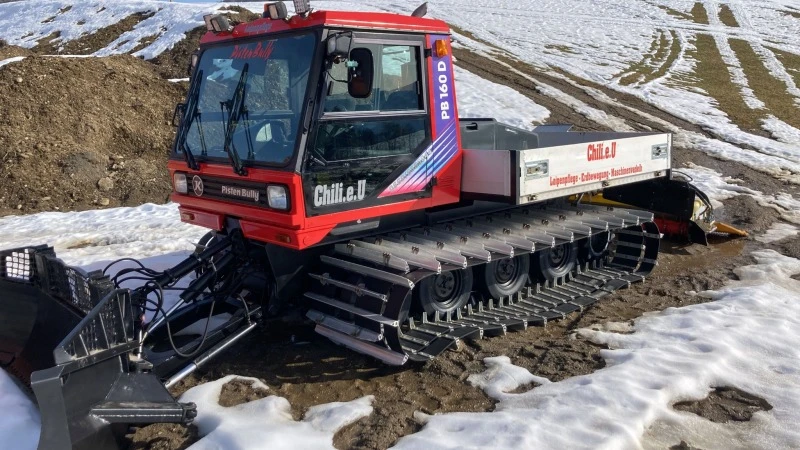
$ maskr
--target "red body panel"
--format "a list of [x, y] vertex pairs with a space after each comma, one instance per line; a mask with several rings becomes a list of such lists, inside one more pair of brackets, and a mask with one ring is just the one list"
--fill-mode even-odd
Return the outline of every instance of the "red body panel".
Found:
[[[307, 217], [301, 174], [260, 168], [249, 168], [247, 176], [243, 177], [234, 174], [230, 165], [201, 163], [199, 172], [189, 170], [185, 162], [171, 159], [168, 166], [172, 178], [175, 172], [186, 173], [189, 179], [195, 174], [261, 183], [281, 184], [287, 186], [291, 206], [289, 211], [279, 211], [232, 202], [173, 193], [171, 199], [180, 205], [182, 221], [217, 230], [224, 228], [225, 217], [238, 219], [244, 236], [249, 239], [300, 250], [318, 244], [339, 224], [389, 215], [398, 214], [460, 202], [462, 152], [460, 135], [457, 131], [457, 154], [438, 171], [430, 197], [315, 216]], [[449, 27], [443, 21], [384, 13], [362, 13], [331, 11], [317, 11], [304, 18], [295, 16], [287, 21], [258, 20], [236, 26], [231, 33], [206, 34], [200, 43], [208, 44], [261, 36], [283, 31], [321, 26], [426, 33], [442, 36], [450, 33]], [[433, 64], [428, 64], [429, 98], [434, 140], [443, 130], [436, 130], [434, 88], [435, 74]], [[431, 49], [432, 40], [428, 35], [425, 46]], [[452, 92], [453, 115], [455, 113], [455, 92]], [[453, 79], [452, 66], [449, 75]]]

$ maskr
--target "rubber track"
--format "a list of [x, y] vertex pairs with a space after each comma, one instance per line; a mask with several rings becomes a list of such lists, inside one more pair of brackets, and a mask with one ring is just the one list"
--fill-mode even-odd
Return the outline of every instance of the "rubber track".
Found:
[[[394, 365], [401, 365], [408, 361], [426, 361], [457, 345], [460, 339], [476, 339], [486, 336], [501, 335], [511, 330], [523, 330], [532, 325], [541, 326], [587, 307], [613, 292], [644, 280], [655, 267], [661, 235], [654, 222], [644, 221], [636, 225], [608, 229], [616, 234], [615, 248], [603, 261], [595, 261], [575, 270], [565, 278], [542, 284], [530, 285], [514, 295], [502, 298], [484, 300], [476, 299], [464, 309], [448, 315], [423, 314], [415, 319], [409, 317], [413, 289], [423, 279], [438, 273], [432, 269], [410, 268], [406, 273], [397, 261], [397, 245], [384, 253], [382, 263], [369, 263], [364, 260], [376, 256], [355, 252], [363, 244], [351, 242], [348, 247], [338, 247], [336, 256], [323, 258], [322, 274], [313, 274], [313, 288], [306, 294], [310, 308], [307, 316], [317, 323], [316, 331], [336, 342]], [[483, 262], [467, 257], [467, 265], [480, 267]], [[483, 233], [483, 239], [503, 238], [500, 234]], [[461, 267], [442, 263], [441, 270], [455, 270]], [[509, 256], [492, 253], [493, 259]], [[624, 214], [626, 210], [617, 210], [616, 214]], [[386, 244], [378, 237], [374, 242]], [[413, 250], [404, 254], [414, 257]], [[460, 250], [458, 243], [450, 248]], [[566, 242], [558, 239], [555, 244]]]

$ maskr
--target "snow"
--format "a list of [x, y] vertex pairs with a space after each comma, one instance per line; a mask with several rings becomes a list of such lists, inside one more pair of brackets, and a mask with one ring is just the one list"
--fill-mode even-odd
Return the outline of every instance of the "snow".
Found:
[[0, 417], [0, 440], [6, 448], [23, 450], [35, 449], [39, 439], [40, 427], [40, 421], [38, 412], [35, 406], [6, 372], [0, 369]]
[[[498, 401], [496, 411], [488, 413], [451, 413], [427, 416], [427, 423], [421, 432], [402, 438], [395, 449], [552, 448], [667, 448], [686, 438], [692, 446], [703, 448], [797, 448], [800, 444], [800, 371], [797, 367], [800, 344], [800, 282], [789, 277], [800, 272], [800, 261], [769, 250], [753, 252], [756, 264], [734, 269], [739, 278], [718, 291], [700, 293], [713, 302], [648, 314], [636, 320], [629, 335], [601, 329], [582, 329], [577, 332], [579, 337], [610, 348], [601, 352], [607, 367], [590, 374], [552, 383], [544, 382], [527, 392], [509, 393], [512, 389], [538, 379], [524, 368], [514, 366], [508, 358], [490, 358], [485, 361], [489, 368], [483, 375], [469, 379]], [[757, 412], [749, 423], [716, 424], [688, 413], [672, 410], [671, 405], [680, 401], [703, 399], [714, 387], [735, 387], [765, 399], [774, 407], [770, 412]]]
[[194, 422], [203, 438], [189, 448], [193, 450], [256, 450], [333, 449], [333, 436], [339, 429], [371, 414], [374, 396], [367, 396], [348, 402], [337, 402], [310, 407], [302, 421], [295, 421], [292, 416], [290, 403], [283, 397], [272, 396], [230, 407], [220, 406], [219, 399], [222, 387], [230, 381], [238, 380], [250, 383], [253, 388], [268, 390], [267, 386], [254, 378], [232, 375], [194, 387], [181, 396], [180, 402], [194, 402], [198, 407], [198, 415]]
[[83, 2], [46, 1], [6, 3], [0, 6], [0, 37], [10, 44], [28, 48], [34, 47], [40, 40], [56, 35], [50, 42], [61, 44], [93, 33], [98, 30], [115, 24], [132, 15], [141, 13], [153, 15], [94, 54], [98, 56], [127, 52], [138, 46], [142, 41], [155, 36], [155, 40], [144, 48], [132, 54], [149, 59], [172, 47], [185, 38], [186, 32], [204, 24], [203, 16], [227, 8], [225, 4], [213, 4], [191, 5], [161, 1], [133, 0], [122, 1], [99, 0]]
[[11, 63], [18, 62], [23, 60], [25, 59], [24, 55], [19, 57], [14, 57], [3, 60], [0, 60], [0, 67], [2, 67]]
[[766, 231], [763, 235], [754, 237], [756, 240], [763, 243], [770, 243], [797, 236], [800, 232], [800, 228], [794, 225], [780, 222], [776, 222], [771, 228]]
[[550, 115], [549, 111], [513, 89], [481, 78], [462, 68], [456, 66], [455, 71], [459, 116], [463, 118], [494, 118], [500, 122], [520, 128], [531, 129], [544, 122]]
[[29, 246], [33, 243], [46, 243], [54, 247], [58, 256], [68, 264], [80, 266], [88, 270], [93, 270], [105, 262], [125, 257], [141, 259], [167, 255], [183, 256], [194, 250], [194, 244], [209, 230], [181, 222], [177, 204], [165, 205], [147, 204], [133, 208], [116, 208], [69, 213], [48, 212], [24, 216], [12, 216], [0, 217], [0, 248], [5, 249]]
[[746, 194], [757, 196], [762, 195], [758, 191], [736, 184], [742, 181], [731, 177], [724, 177], [719, 173], [713, 170], [689, 162], [688, 168], [675, 169], [677, 173], [689, 176], [692, 184], [707, 195], [711, 199], [713, 208], [719, 208], [723, 206], [723, 201], [739, 195]]
[[675, 169], [679, 173], [688, 175], [694, 185], [709, 196], [714, 207], [718, 208], [722, 206], [722, 201], [740, 195], [746, 195], [751, 197], [761, 206], [773, 209], [780, 213], [782, 219], [789, 222], [800, 225], [800, 202], [789, 193], [778, 193], [774, 195], [769, 195], [753, 189], [735, 184], [742, 181], [729, 177], [724, 177], [718, 172], [704, 167], [689, 163], [687, 168]]

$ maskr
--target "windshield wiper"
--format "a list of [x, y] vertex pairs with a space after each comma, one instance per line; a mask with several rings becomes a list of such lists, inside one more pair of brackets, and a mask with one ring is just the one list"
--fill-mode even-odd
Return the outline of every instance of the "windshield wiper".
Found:
[[235, 173], [241, 176], [245, 176], [247, 172], [236, 149], [232, 147], [233, 134], [238, 126], [239, 119], [245, 111], [245, 90], [249, 69], [249, 64], [245, 64], [233, 95], [231, 99], [220, 104], [223, 108], [227, 107], [229, 114], [224, 137], [224, 150], [227, 152]]
[[[185, 159], [189, 168], [196, 171], [200, 169], [196, 161], [192, 152], [186, 142], [189, 130], [195, 119], [199, 114], [197, 113], [200, 88], [203, 72], [199, 70], [196, 80], [188, 97], [184, 115], [185, 119], [181, 125], [178, 141], [180, 147], [184, 154]], [[201, 144], [203, 147], [203, 153], [206, 154], [205, 143], [201, 140]]]

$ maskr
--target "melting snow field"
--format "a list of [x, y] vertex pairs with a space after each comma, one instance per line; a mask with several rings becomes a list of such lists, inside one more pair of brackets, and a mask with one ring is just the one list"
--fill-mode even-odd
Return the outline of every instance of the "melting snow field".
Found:
[[[644, 315], [631, 326], [620, 324], [609, 328], [628, 331], [628, 334], [590, 329], [578, 330], [579, 336], [610, 348], [600, 352], [607, 366], [594, 373], [551, 383], [515, 366], [505, 357], [487, 359], [488, 370], [484, 374], [470, 377], [470, 383], [483, 388], [499, 402], [494, 413], [452, 413], [427, 417], [427, 424], [421, 432], [401, 439], [395, 449], [531, 448], [668, 448], [683, 439], [700, 448], [712, 449], [757, 448], [800, 448], [800, 369], [797, 364], [800, 354], [800, 282], [789, 277], [800, 272], [800, 261], [768, 250], [754, 252], [757, 264], [735, 269], [740, 281], [733, 282], [719, 291], [702, 293], [713, 302]], [[670, 406], [678, 401], [703, 399], [713, 387], [737, 387], [765, 399], [774, 407], [770, 412], [759, 412], [747, 423], [716, 424], [688, 413], [674, 411]], [[542, 384], [526, 393], [508, 393], [519, 386], [530, 382]], [[659, 425], [651, 432], [647, 430], [655, 424]]]
[[[800, 261], [769, 251], [754, 252], [757, 264], [734, 270], [740, 279], [718, 292], [701, 293], [714, 302], [645, 315], [632, 325], [612, 324], [578, 331], [579, 336], [610, 347], [601, 353], [608, 366], [592, 374], [552, 383], [511, 364], [504, 356], [487, 360], [488, 371], [468, 379], [499, 401], [496, 413], [454, 413], [426, 417], [427, 425], [421, 432], [399, 440], [397, 448], [627, 448], [668, 446], [688, 437], [701, 448], [800, 447], [800, 433], [793, 425], [800, 422], [800, 304], [800, 282], [789, 277], [800, 272]], [[28, 216], [0, 218], [0, 249], [37, 241], [53, 243], [64, 260], [87, 267], [99, 267], [125, 250], [125, 254], [148, 258], [146, 264], [165, 267], [187, 254], [204, 230], [179, 223], [175, 205], [134, 207], [75, 213], [45, 213]], [[231, 408], [218, 406], [219, 391], [228, 378], [188, 390], [182, 401], [195, 401], [201, 406], [197, 423], [204, 437], [194, 449], [330, 448], [335, 430], [371, 413], [371, 398], [367, 397], [346, 403], [322, 405], [311, 409], [302, 421], [292, 421], [287, 400], [275, 396]], [[714, 424], [686, 413], [674, 412], [669, 406], [678, 401], [703, 398], [712, 387], [732, 386], [765, 398], [775, 409], [756, 414], [751, 422], [736, 425]], [[39, 425], [35, 408], [4, 373], [0, 373], [0, 442], [16, 444], [11, 448], [33, 449]], [[529, 382], [540, 386], [520, 394], [507, 393]], [[710, 175], [706, 182], [723, 186]], [[604, 330], [630, 331], [626, 335]]]

